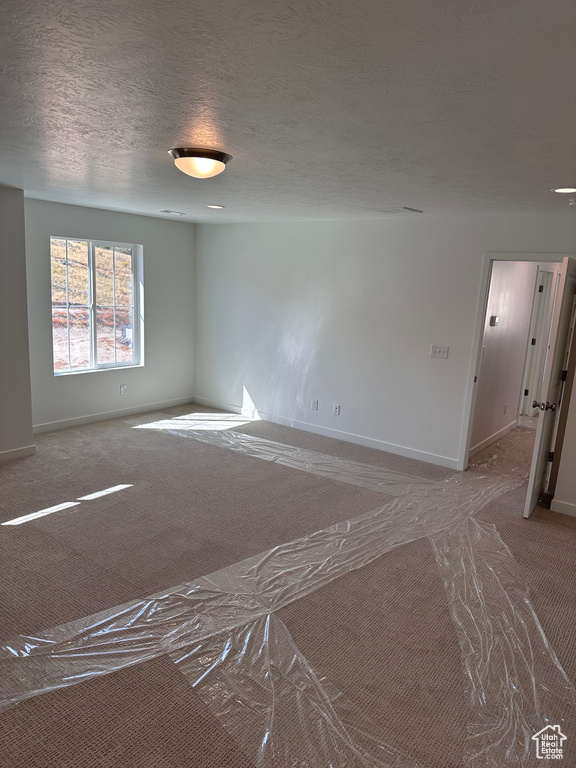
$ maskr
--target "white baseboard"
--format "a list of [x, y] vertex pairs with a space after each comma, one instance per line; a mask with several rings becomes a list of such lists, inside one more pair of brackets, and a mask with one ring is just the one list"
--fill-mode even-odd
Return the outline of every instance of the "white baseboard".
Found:
[[555, 512], [565, 514], [576, 518], [576, 504], [568, 502], [561, 501], [554, 498], [551, 503], [550, 509]]
[[[233, 404], [225, 403], [208, 398], [194, 396], [191, 402], [207, 407], [229, 412], [241, 414], [244, 408]], [[258, 412], [251, 412], [253, 417], [258, 416]], [[248, 415], [247, 411], [244, 415]]]
[[518, 426], [518, 420], [516, 419], [502, 429], [496, 432], [470, 449], [469, 455], [471, 457], [485, 448], [497, 440], [500, 439], [510, 432]]
[[13, 461], [13, 459], [23, 459], [27, 456], [33, 456], [36, 452], [36, 445], [25, 445], [21, 448], [14, 448], [9, 451], [0, 451], [0, 463], [7, 461]]
[[[262, 420], [284, 425], [305, 431], [373, 448], [405, 457], [414, 459], [455, 470], [457, 469], [457, 459], [413, 449], [357, 434], [287, 418], [261, 411], [253, 412], [253, 416], [259, 416]], [[251, 415], [239, 406], [201, 397], [194, 397], [193, 401], [201, 405], [244, 415]]]
[[192, 396], [188, 396], [172, 400], [146, 404], [113, 411], [91, 414], [85, 416], [34, 425], [33, 430], [34, 434], [50, 431], [113, 419], [175, 406], [192, 403]]

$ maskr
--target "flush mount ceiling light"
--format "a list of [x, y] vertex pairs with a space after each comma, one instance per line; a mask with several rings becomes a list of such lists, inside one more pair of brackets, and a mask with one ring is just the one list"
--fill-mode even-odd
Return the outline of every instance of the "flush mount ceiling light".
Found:
[[207, 204], [206, 206], [207, 208], [216, 210], [220, 210], [224, 209], [224, 206], [219, 204]]
[[557, 188], [553, 190], [557, 193], [561, 193], [565, 194], [570, 193], [574, 193], [576, 192], [576, 188], [567, 187], [565, 188]]
[[209, 149], [197, 148], [173, 148], [168, 151], [174, 160], [176, 167], [183, 172], [196, 178], [209, 178], [217, 175], [223, 172], [228, 161], [232, 159], [231, 156], [223, 152]]

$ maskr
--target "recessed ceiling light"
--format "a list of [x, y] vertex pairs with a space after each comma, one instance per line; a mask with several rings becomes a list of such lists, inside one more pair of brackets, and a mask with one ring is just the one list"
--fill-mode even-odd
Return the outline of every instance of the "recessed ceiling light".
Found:
[[231, 156], [223, 152], [209, 149], [197, 148], [172, 148], [168, 152], [174, 160], [176, 167], [183, 172], [196, 178], [209, 178], [217, 175], [224, 171], [227, 163], [232, 159]]
[[223, 205], [213, 204], [209, 204], [205, 206], [210, 209], [220, 210], [224, 209], [224, 206]]
[[186, 213], [167, 209], [164, 210], [158, 211], [163, 214], [178, 216], [184, 216], [185, 214]]
[[574, 193], [576, 192], [576, 188], [572, 188], [569, 187], [565, 188], [557, 188], [553, 190], [557, 193]]

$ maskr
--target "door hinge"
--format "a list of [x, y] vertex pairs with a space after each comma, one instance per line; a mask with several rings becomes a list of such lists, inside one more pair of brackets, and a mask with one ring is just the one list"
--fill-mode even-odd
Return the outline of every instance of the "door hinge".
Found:
[[551, 462], [553, 461], [554, 457], [554, 452], [550, 452], [548, 457], [548, 461]]
[[564, 381], [564, 383], [567, 379], [567, 370], [563, 370], [562, 373], [561, 377], [561, 381]]
[[540, 285], [538, 290], [539, 290], [540, 293], [542, 293], [544, 289], [544, 286], [542, 285]]
[[536, 338], [532, 338], [531, 343], [531, 345], [535, 345], [536, 343]]
[[526, 388], [524, 391], [524, 396], [528, 396], [529, 392], [528, 388], [527, 390]]

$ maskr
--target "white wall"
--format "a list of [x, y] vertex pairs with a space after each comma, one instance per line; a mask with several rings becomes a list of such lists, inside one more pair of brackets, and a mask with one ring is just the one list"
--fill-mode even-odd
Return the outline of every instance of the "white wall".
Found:
[[[25, 200], [28, 277], [28, 294], [33, 422], [38, 431], [188, 401], [192, 398], [193, 366], [193, 283], [194, 225], [154, 218], [40, 201]], [[133, 368], [57, 376], [53, 374], [51, 325], [51, 298], [49, 238], [53, 235], [143, 244], [144, 282], [145, 366]], [[127, 395], [120, 396], [120, 384], [127, 384]]]
[[[478, 312], [484, 251], [573, 253], [576, 242], [576, 217], [566, 213], [547, 216], [429, 217], [376, 221], [217, 225], [198, 225], [195, 274], [195, 400], [238, 410], [250, 397], [263, 417], [456, 468], [461, 446], [467, 398], [471, 397], [473, 370], [472, 351]], [[450, 346], [448, 360], [430, 359], [431, 344]], [[332, 403], [341, 403], [341, 416], [332, 416]], [[319, 412], [310, 411], [310, 399], [319, 399]]]
[[[517, 422], [526, 353], [538, 266], [533, 263], [509, 261], [495, 261], [493, 265], [483, 339], [483, 353], [478, 377], [477, 394], [471, 443], [471, 453], [480, 450], [512, 429]], [[490, 326], [490, 316], [499, 316], [498, 326]]]
[[0, 383], [0, 462], [34, 454], [31, 411], [31, 396], [26, 287], [26, 262], [24, 212], [24, 198], [22, 190], [0, 187], [0, 364], [1, 368]]

